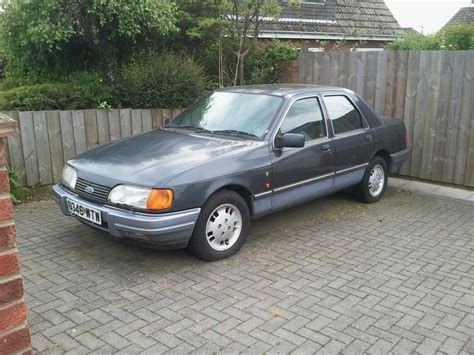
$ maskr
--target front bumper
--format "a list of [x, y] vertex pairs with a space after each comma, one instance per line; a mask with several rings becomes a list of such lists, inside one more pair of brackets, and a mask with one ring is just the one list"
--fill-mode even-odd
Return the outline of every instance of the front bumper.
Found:
[[405, 149], [403, 150], [390, 155], [391, 160], [390, 169], [390, 173], [394, 173], [395, 172], [402, 166], [404, 162], [408, 160], [409, 154], [409, 149]]
[[78, 220], [92, 227], [109, 232], [112, 236], [122, 238], [130, 238], [138, 241], [152, 244], [157, 247], [164, 249], [177, 249], [186, 247], [193, 232], [195, 224], [200, 212], [200, 208], [171, 213], [155, 214], [148, 214], [129, 211], [108, 206], [89, 201], [63, 188], [59, 184], [53, 185], [53, 194], [56, 201], [59, 205], [63, 214], [72, 216], [68, 210], [66, 202], [67, 198], [89, 207], [100, 211], [102, 219], [102, 225], [97, 225], [76, 216]]

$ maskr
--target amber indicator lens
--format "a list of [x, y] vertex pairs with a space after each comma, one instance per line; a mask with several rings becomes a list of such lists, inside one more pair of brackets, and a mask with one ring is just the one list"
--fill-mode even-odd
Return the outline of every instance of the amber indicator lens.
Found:
[[147, 209], [152, 210], [163, 210], [168, 209], [172, 206], [173, 200], [173, 191], [170, 189], [152, 189], [147, 201]]

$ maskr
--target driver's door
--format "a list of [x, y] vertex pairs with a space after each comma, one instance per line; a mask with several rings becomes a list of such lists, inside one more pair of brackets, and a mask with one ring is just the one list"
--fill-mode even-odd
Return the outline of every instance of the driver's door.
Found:
[[301, 148], [285, 148], [277, 149], [273, 148], [271, 153], [273, 178], [273, 186], [272, 205], [273, 209], [278, 209], [309, 200], [325, 194], [332, 191], [335, 165], [334, 158], [334, 148], [332, 139], [328, 138], [327, 125], [322, 111], [320, 102], [317, 97], [306, 97], [297, 100], [290, 106], [282, 122], [277, 134], [292, 133], [303, 134], [305, 138], [305, 146]]

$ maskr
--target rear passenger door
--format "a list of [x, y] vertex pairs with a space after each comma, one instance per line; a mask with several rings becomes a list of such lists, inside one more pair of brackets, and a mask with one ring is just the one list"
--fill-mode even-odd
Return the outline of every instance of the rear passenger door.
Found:
[[334, 188], [339, 189], [356, 184], [362, 180], [367, 164], [375, 152], [375, 138], [373, 130], [369, 127], [367, 122], [360, 111], [349, 97], [343, 94], [332, 94], [323, 96], [325, 108], [333, 128], [335, 152], [335, 171]]

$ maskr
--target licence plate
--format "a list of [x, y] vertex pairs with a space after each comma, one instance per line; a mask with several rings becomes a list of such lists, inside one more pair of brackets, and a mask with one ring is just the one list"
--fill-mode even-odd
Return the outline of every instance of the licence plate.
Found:
[[85, 206], [77, 202], [73, 201], [69, 199], [66, 199], [68, 210], [71, 214], [75, 215], [91, 222], [95, 224], [101, 225], [102, 224], [100, 211]]

